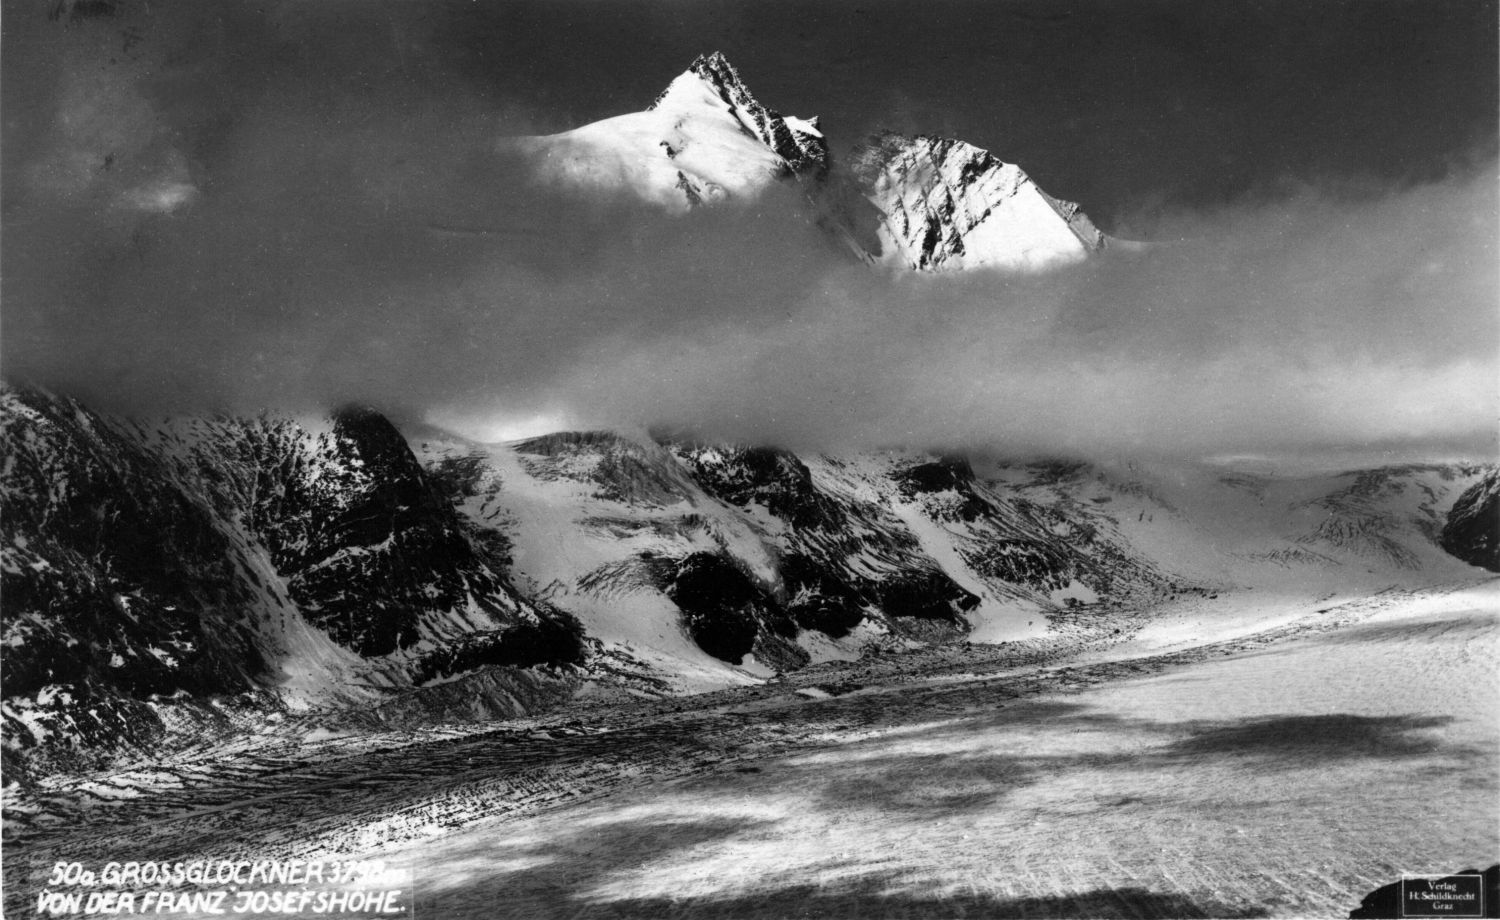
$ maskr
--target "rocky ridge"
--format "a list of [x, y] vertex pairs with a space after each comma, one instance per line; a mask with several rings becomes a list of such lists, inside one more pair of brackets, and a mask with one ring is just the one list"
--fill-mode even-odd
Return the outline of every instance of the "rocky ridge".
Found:
[[[828, 147], [816, 116], [804, 119], [783, 115], [762, 105], [750, 92], [743, 82], [738, 72], [720, 52], [696, 57], [682, 77], [693, 76], [706, 83], [729, 108], [730, 112], [743, 127], [784, 160], [793, 173], [817, 175], [828, 167]], [[647, 110], [657, 110], [671, 107], [674, 102], [673, 88], [678, 84], [674, 81]]]
[[3, 593], [5, 755], [8, 777], [84, 768], [310, 713], [354, 725], [383, 726], [513, 716], [560, 704], [575, 692], [671, 695], [755, 682], [824, 661], [960, 641], [1005, 642], [1040, 638], [1097, 609], [1135, 608], [1224, 585], [1330, 577], [1377, 582], [1466, 576], [1467, 547], [1481, 545], [1496, 471], [1475, 465], [1400, 467], [1298, 481], [1234, 474], [987, 459], [900, 451], [834, 457], [639, 433], [564, 432], [510, 444], [478, 444], [434, 429], [399, 430], [376, 411], [350, 407], [326, 417], [181, 418], [151, 424], [100, 415], [67, 398], [7, 385], [0, 393]]

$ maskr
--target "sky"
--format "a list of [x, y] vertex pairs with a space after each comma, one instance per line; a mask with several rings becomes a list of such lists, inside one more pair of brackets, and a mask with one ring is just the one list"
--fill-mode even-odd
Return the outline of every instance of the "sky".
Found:
[[[308, 410], [353, 400], [493, 438], [538, 425], [658, 425], [813, 449], [890, 445], [1097, 454], [1380, 452], [1389, 457], [1494, 456], [1500, 316], [1497, 310], [1497, 10], [1494, 2], [1185, 2], [611, 2], [256, 2], [5, 0], [0, 16], [0, 208], [0, 372], [126, 412]], [[1022, 166], [1048, 193], [1078, 202], [1108, 232], [1167, 243], [1142, 260], [1106, 260], [1040, 278], [890, 276], [847, 262], [788, 201], [678, 218], [539, 188], [497, 138], [559, 131], [645, 107], [699, 52], [724, 51], [762, 103], [789, 114], [822, 116], [836, 162], [880, 128], [961, 138]]]

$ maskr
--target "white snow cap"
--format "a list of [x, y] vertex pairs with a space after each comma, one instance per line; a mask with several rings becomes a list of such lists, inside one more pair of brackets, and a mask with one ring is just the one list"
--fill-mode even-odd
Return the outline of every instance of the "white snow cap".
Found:
[[816, 119], [789, 119], [760, 104], [747, 90], [737, 72], [720, 53], [697, 57], [687, 71], [677, 77], [646, 111], [613, 117], [561, 134], [511, 141], [536, 159], [539, 177], [560, 185], [633, 195], [672, 211], [686, 211], [698, 205], [729, 200], [752, 201], [777, 182], [805, 173], [820, 174], [827, 166], [827, 149]]

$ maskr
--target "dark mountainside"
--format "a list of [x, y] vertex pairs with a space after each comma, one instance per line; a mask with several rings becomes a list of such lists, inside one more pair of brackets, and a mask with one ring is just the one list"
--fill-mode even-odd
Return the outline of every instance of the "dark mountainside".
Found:
[[[534, 138], [540, 146], [531, 149], [532, 166], [545, 173], [555, 170], [558, 187], [589, 196], [601, 192], [638, 194], [643, 200], [684, 210], [730, 203], [766, 205], [762, 192], [778, 182], [798, 189], [774, 207], [806, 205], [806, 214], [847, 254], [864, 263], [920, 272], [972, 270], [1045, 271], [1091, 258], [1118, 242], [1097, 229], [1077, 204], [1048, 196], [1017, 166], [959, 139], [882, 131], [854, 145], [846, 158], [834, 158], [820, 119], [786, 116], [758, 102], [734, 66], [718, 52], [699, 56], [646, 111], [672, 113], [669, 123], [632, 121], [629, 129], [607, 120], [580, 128], [588, 134], [582, 151], [552, 137]], [[732, 190], [709, 176], [737, 175], [742, 164], [715, 143], [698, 139], [695, 126], [709, 125], [754, 141], [768, 155], [772, 176]], [[660, 142], [640, 144], [639, 131], [661, 132]], [[606, 181], [603, 177], [618, 157], [622, 176]], [[1140, 244], [1122, 243], [1119, 248], [1138, 251]]]
[[1458, 558], [1491, 571], [1500, 572], [1500, 474], [1492, 472], [1464, 492], [1455, 503], [1441, 534], [1440, 542], [1444, 549]]
[[[367, 409], [335, 412], [327, 429], [315, 434], [286, 419], [196, 419], [150, 427], [95, 415], [77, 403], [34, 390], [6, 389], [0, 419], [6, 445], [4, 538], [6, 753], [8, 764], [65, 762], [81, 751], [123, 746], [141, 749], [166, 741], [165, 709], [187, 706], [177, 717], [227, 728], [234, 712], [282, 708], [289, 661], [316, 666], [336, 682], [312, 694], [328, 703], [347, 703], [362, 693], [392, 694], [490, 666], [573, 666], [584, 658], [582, 631], [567, 614], [522, 599], [506, 579], [498, 544], [462, 519], [387, 419]], [[230, 714], [191, 704], [223, 699]], [[524, 709], [501, 701], [498, 712]], [[362, 662], [362, 680], [349, 679]]]
[[[820, 474], [790, 451], [678, 441], [639, 442], [608, 433], [557, 434], [512, 446], [532, 474], [503, 480], [478, 444], [419, 456], [391, 423], [373, 409], [347, 408], [326, 419], [187, 417], [152, 424], [102, 416], [74, 401], [37, 390], [7, 387], [0, 396], [5, 675], [5, 765], [12, 779], [146, 755], [302, 712], [337, 712], [368, 725], [514, 716], [559, 705], [586, 679], [610, 680], [619, 663], [586, 630], [566, 593], [515, 582], [510, 552], [526, 525], [477, 507], [559, 483], [579, 482], [615, 517], [564, 522], [578, 534], [616, 533], [621, 560], [581, 576], [581, 591], [645, 591], [673, 604], [683, 636], [718, 661], [790, 671], [809, 664], [808, 636], [847, 641], [859, 629], [918, 644], [960, 641], [973, 629], [979, 583], [988, 596], [1036, 605], [1061, 624], [1079, 604], [1147, 604], [1192, 586], [1133, 547], [1108, 512], [1108, 495], [1149, 494], [1077, 464], [1033, 467], [1025, 488], [980, 478], [963, 456], [893, 458], [875, 480], [857, 458], [816, 458]], [[1495, 472], [1467, 489], [1444, 518], [1442, 496], [1414, 476], [1461, 484], [1473, 470], [1403, 468], [1359, 474], [1316, 504], [1321, 523], [1280, 550], [1274, 564], [1330, 564], [1341, 552], [1399, 567], [1416, 566], [1413, 534], [1471, 562], [1494, 565]], [[1419, 519], [1391, 513], [1389, 503], [1411, 494], [1423, 499]], [[941, 556], [927, 531], [952, 539], [956, 558]], [[667, 542], [633, 550], [641, 532], [662, 532]], [[1225, 488], [1259, 490], [1263, 483], [1235, 478]], [[1081, 502], [1080, 495], [1107, 485], [1104, 495]], [[748, 545], [725, 527], [757, 535]]]

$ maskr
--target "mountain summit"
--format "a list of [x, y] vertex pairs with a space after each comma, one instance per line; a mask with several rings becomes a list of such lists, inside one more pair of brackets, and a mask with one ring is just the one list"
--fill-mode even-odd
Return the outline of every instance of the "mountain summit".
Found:
[[701, 205], [760, 202], [767, 191], [789, 181], [798, 185], [824, 227], [866, 263], [920, 271], [983, 269], [1038, 272], [1085, 259], [1112, 243], [1076, 205], [1045, 194], [1020, 168], [961, 140], [882, 133], [855, 150], [847, 165], [836, 169], [819, 119], [783, 115], [757, 101], [726, 56], [717, 52], [697, 57], [645, 111], [616, 116], [560, 134], [511, 140], [532, 159], [537, 177], [556, 186], [636, 198], [679, 214]]
[[715, 52], [695, 59], [685, 73], [673, 81], [652, 106], [650, 110], [675, 110], [681, 105], [690, 110], [699, 101], [697, 83], [707, 83], [738, 122], [782, 158], [795, 173], [822, 172], [828, 165], [828, 148], [817, 117], [805, 119], [783, 115], [760, 104], [745, 86], [737, 71], [720, 52]]
[[516, 140], [522, 152], [533, 156], [538, 178], [565, 187], [634, 196], [673, 212], [685, 212], [698, 205], [758, 199], [767, 189], [796, 174], [820, 175], [827, 166], [827, 147], [816, 120], [785, 116], [760, 104], [744, 85], [737, 72], [720, 53], [697, 57], [687, 71], [675, 78], [647, 111], [616, 116], [559, 134]]

